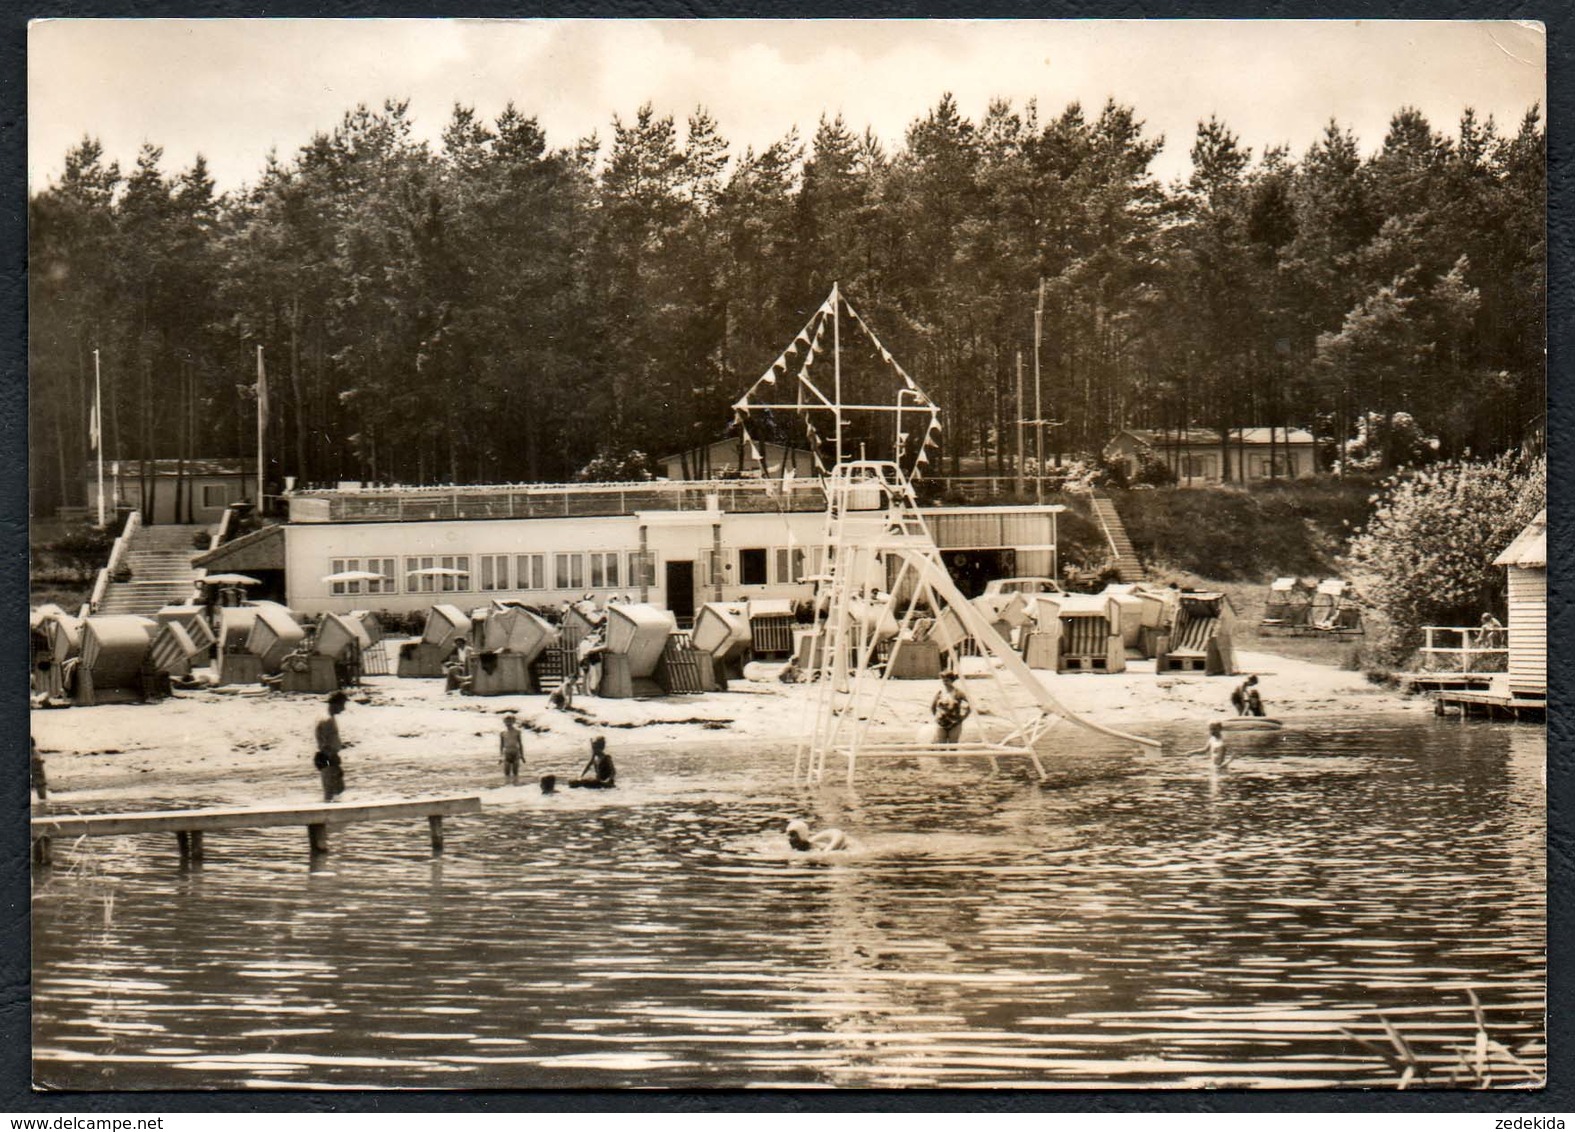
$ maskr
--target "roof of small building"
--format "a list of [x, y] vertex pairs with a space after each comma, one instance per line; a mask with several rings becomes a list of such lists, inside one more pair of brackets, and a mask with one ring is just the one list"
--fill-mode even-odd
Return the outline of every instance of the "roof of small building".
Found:
[[233, 570], [284, 569], [284, 526], [276, 524], [266, 526], [237, 537], [193, 558], [192, 565], [211, 569], [218, 567]]
[[1547, 512], [1544, 508], [1494, 561], [1494, 565], [1529, 567], [1547, 567], [1546, 540]]
[[[1156, 448], [1175, 446], [1220, 446], [1220, 437], [1217, 430], [1193, 428], [1172, 431], [1133, 428], [1121, 430], [1117, 435], [1129, 435], [1140, 443]], [[1296, 444], [1315, 444], [1315, 438], [1309, 431], [1296, 428], [1271, 428], [1265, 426], [1230, 430], [1231, 444], [1270, 445], [1272, 434], [1275, 445]]]
[[[750, 442], [739, 437], [725, 437], [657, 458], [657, 464], [681, 459], [685, 454], [714, 449], [723, 446], [730, 448], [738, 448], [742, 445], [746, 447]], [[763, 451], [768, 451], [790, 453], [807, 452], [807, 450], [768, 440], [756, 440], [755, 444]]]

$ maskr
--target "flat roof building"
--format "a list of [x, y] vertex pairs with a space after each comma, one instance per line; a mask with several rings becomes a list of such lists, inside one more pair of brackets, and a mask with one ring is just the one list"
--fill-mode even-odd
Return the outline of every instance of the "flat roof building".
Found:
[[[660, 605], [687, 621], [704, 602], [812, 597], [814, 576], [824, 570], [825, 500], [818, 481], [734, 481], [472, 486], [436, 488], [365, 488], [351, 484], [289, 493], [289, 521], [201, 555], [196, 565], [244, 573], [282, 564], [286, 604], [303, 612], [373, 610], [414, 611], [439, 602], [479, 606], [494, 598], [510, 598], [550, 607], [592, 593], [600, 600], [615, 595]], [[978, 593], [990, 577], [1055, 574], [1057, 504], [993, 507], [929, 508], [922, 512], [964, 593]], [[326, 581], [331, 575], [365, 570], [383, 576], [379, 581]]]

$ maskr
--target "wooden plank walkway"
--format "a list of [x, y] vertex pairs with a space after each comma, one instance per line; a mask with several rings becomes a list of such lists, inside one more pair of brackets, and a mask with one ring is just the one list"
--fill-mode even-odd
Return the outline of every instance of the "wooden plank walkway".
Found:
[[175, 833], [181, 861], [201, 860], [203, 853], [203, 836], [205, 832], [305, 825], [312, 855], [328, 852], [328, 826], [426, 816], [429, 824], [433, 856], [443, 853], [443, 817], [480, 812], [480, 796], [445, 795], [353, 804], [338, 803], [158, 811], [134, 813], [36, 816], [30, 820], [34, 862], [48, 865], [52, 839], [162, 833]]
[[1462, 720], [1474, 715], [1489, 717], [1507, 717], [1515, 719], [1546, 720], [1546, 699], [1519, 698], [1495, 692], [1461, 690], [1440, 692], [1435, 700], [1435, 713], [1439, 715], [1457, 714]]

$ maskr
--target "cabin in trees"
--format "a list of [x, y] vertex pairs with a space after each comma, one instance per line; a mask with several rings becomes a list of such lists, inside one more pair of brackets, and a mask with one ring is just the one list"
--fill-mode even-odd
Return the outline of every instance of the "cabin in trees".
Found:
[[[824, 571], [825, 496], [817, 480], [806, 478], [543, 485], [302, 489], [287, 493], [290, 520], [222, 545], [194, 560], [211, 571], [239, 572], [269, 580], [280, 569], [286, 604], [303, 612], [416, 611], [441, 603], [481, 607], [497, 597], [551, 608], [591, 593], [598, 602], [617, 595], [667, 608], [684, 624], [704, 602], [772, 598], [805, 601], [813, 596], [813, 576]], [[952, 575], [966, 594], [978, 594], [993, 577], [1055, 576], [1058, 504], [926, 508], [921, 511]], [[352, 570], [380, 575], [377, 580], [327, 581]]]
[[1311, 476], [1317, 472], [1316, 439], [1308, 431], [1292, 428], [1249, 427], [1230, 431], [1228, 444], [1223, 444], [1218, 431], [1205, 429], [1163, 430], [1123, 429], [1104, 447], [1103, 454], [1107, 461], [1125, 465], [1128, 476], [1135, 476], [1142, 466], [1145, 454], [1164, 463], [1175, 475], [1178, 486], [1206, 486], [1228, 481], [1246, 484]]
[[[105, 461], [103, 479], [106, 511], [131, 509], [141, 511], [143, 524], [210, 524], [218, 521], [228, 506], [251, 495], [257, 477], [243, 461], [222, 459], [158, 459]], [[98, 509], [98, 463], [92, 460], [84, 467], [85, 496], [90, 513]]]
[[1508, 595], [1508, 685], [1512, 698], [1540, 700], [1546, 697], [1546, 647], [1547, 633], [1546, 580], [1547, 568], [1546, 535], [1547, 515], [1545, 509], [1526, 527], [1495, 561], [1495, 565], [1507, 567]]
[[756, 441], [755, 446], [760, 455], [758, 459], [751, 451], [749, 439], [740, 436], [722, 440], [660, 458], [661, 474], [670, 480], [697, 480], [751, 476], [782, 479], [785, 471], [795, 477], [808, 478], [816, 474], [812, 454], [806, 450], [791, 448], [770, 441]]

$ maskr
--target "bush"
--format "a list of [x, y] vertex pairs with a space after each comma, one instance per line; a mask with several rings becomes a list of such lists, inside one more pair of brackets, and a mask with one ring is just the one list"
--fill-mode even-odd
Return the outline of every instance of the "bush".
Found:
[[1420, 645], [1424, 624], [1474, 626], [1483, 611], [1503, 611], [1507, 580], [1503, 568], [1492, 565], [1494, 560], [1546, 504], [1546, 464], [1543, 458], [1529, 461], [1506, 457], [1486, 463], [1453, 462], [1390, 477], [1372, 498], [1377, 508], [1363, 530], [1350, 543], [1350, 567], [1359, 592], [1384, 615], [1389, 627], [1382, 644], [1387, 655], [1397, 663]]
[[72, 529], [51, 542], [40, 545], [37, 549], [45, 556], [52, 558], [56, 567], [75, 575], [78, 579], [89, 579], [106, 564], [110, 550], [116, 539], [107, 531], [84, 525]]
[[650, 458], [642, 450], [632, 449], [621, 454], [608, 451], [601, 452], [574, 476], [576, 482], [631, 482], [651, 479]]
[[1280, 575], [1334, 575], [1350, 534], [1364, 523], [1372, 509], [1369, 482], [1323, 478], [1254, 485], [1250, 491], [1239, 487], [1175, 488], [1110, 493], [1136, 550], [1142, 560], [1218, 582], [1239, 581], [1261, 582]]

